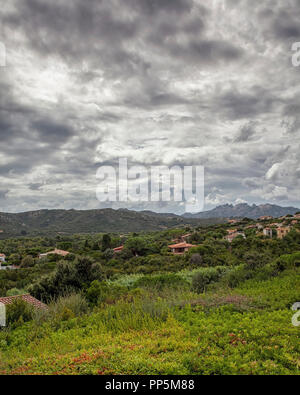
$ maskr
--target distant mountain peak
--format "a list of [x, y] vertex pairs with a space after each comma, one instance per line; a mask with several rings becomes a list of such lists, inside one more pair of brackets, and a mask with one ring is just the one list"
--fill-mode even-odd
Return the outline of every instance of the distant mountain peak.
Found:
[[186, 218], [196, 218], [200, 219], [219, 218], [242, 218], [246, 217], [254, 219], [258, 218], [261, 216], [265, 216], [280, 217], [289, 214], [294, 214], [300, 210], [294, 207], [283, 207], [275, 205], [269, 203], [258, 205], [254, 204], [250, 206], [248, 203], [240, 203], [236, 205], [228, 204], [221, 205], [211, 210], [202, 212], [195, 214], [186, 213], [184, 216]]

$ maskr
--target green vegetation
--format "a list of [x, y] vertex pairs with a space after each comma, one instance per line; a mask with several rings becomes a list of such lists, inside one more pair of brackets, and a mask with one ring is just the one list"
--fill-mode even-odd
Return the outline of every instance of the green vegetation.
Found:
[[54, 235], [70, 235], [78, 233], [107, 232], [132, 232], [162, 230], [168, 228], [189, 225], [197, 226], [225, 222], [221, 219], [202, 219], [204, 220], [184, 218], [173, 214], [158, 214], [150, 211], [144, 212], [137, 212], [124, 209], [115, 210], [111, 209], [100, 209], [98, 210], [41, 210], [16, 214], [0, 213], [0, 229], [4, 232], [0, 234], [0, 239], [6, 239], [12, 237], [23, 236]]
[[[300, 374], [300, 355], [299, 328], [292, 325], [292, 305], [300, 300], [300, 234], [296, 227], [282, 240], [265, 238], [250, 228], [246, 230], [247, 239], [238, 238], [230, 244], [223, 239], [229, 226], [220, 224], [207, 227], [171, 229], [157, 232], [143, 232], [124, 235], [114, 234], [96, 234], [50, 237], [23, 238], [0, 241], [0, 247], [8, 258], [8, 263], [18, 264], [19, 269], [0, 271], [0, 297], [28, 293], [48, 304], [48, 310], [36, 310], [19, 300], [8, 307], [8, 327], [0, 331], [0, 374], [267, 374]], [[187, 241], [195, 245], [188, 253], [174, 257], [166, 246], [185, 233], [192, 233]], [[38, 260], [38, 253], [50, 251], [54, 248], [67, 249], [71, 253], [64, 258], [53, 255]], [[114, 253], [113, 248], [124, 245], [123, 252]], [[242, 226], [247, 226], [252, 220], [245, 219]]]

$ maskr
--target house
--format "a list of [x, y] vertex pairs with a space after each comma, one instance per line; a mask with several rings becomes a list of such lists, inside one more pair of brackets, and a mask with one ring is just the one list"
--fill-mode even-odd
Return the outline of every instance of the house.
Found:
[[228, 219], [228, 223], [231, 224], [235, 224], [239, 222], [238, 220], [234, 219]]
[[273, 236], [273, 232], [272, 228], [268, 227], [266, 228], [264, 228], [263, 231], [264, 236], [272, 238]]
[[1, 263], [1, 262], [5, 262], [6, 258], [6, 255], [1, 253], [0, 256], [0, 265]]
[[259, 220], [265, 221], [266, 220], [270, 220], [274, 218], [271, 216], [262, 216], [258, 218], [260, 219]]
[[296, 214], [295, 213], [294, 218], [299, 219], [300, 219], [300, 214]]
[[228, 234], [233, 234], [238, 232], [238, 229], [230, 229], [228, 230], [227, 231]]
[[196, 247], [195, 245], [189, 244], [185, 242], [180, 243], [167, 246], [172, 250], [172, 253], [177, 255], [179, 254], [183, 254], [188, 251], [189, 251], [190, 248]]
[[53, 254], [62, 256], [63, 257], [67, 256], [69, 253], [68, 251], [60, 250], [55, 248], [54, 250], [46, 253], [39, 254], [39, 257], [40, 259], [48, 256], [49, 255]]
[[280, 239], [282, 239], [290, 232], [291, 228], [289, 227], [278, 227], [277, 230], [277, 237]]
[[263, 225], [259, 223], [257, 223], [256, 226], [258, 230], [262, 230], [263, 229]]
[[123, 244], [122, 246], [117, 247], [113, 249], [114, 253], [118, 253], [122, 251], [124, 248]]
[[43, 310], [48, 309], [47, 305], [41, 302], [37, 299], [33, 297], [29, 294], [23, 294], [25, 295], [21, 295], [6, 297], [0, 297], [0, 303], [7, 305], [13, 304], [15, 300], [22, 300], [29, 304], [30, 305], [38, 309], [42, 309]]
[[246, 238], [246, 236], [244, 232], [236, 231], [237, 232], [232, 232], [225, 236], [225, 238], [228, 242], [232, 243], [231, 242], [238, 237], [242, 236], [245, 240]]

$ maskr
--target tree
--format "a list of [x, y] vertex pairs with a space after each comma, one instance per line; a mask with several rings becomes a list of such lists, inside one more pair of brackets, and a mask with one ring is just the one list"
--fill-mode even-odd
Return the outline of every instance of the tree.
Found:
[[147, 248], [147, 244], [144, 238], [140, 237], [131, 237], [133, 238], [128, 239], [125, 244], [125, 248], [131, 251], [133, 255], [137, 256], [138, 255], [145, 255]]
[[21, 266], [22, 268], [26, 268], [34, 266], [34, 262], [35, 264], [33, 257], [29, 255], [28, 255], [24, 257], [21, 262]]
[[203, 265], [203, 258], [200, 253], [196, 253], [192, 255], [190, 261], [191, 264], [194, 265], [200, 266]]
[[14, 253], [10, 255], [8, 259], [9, 263], [13, 265], [19, 265], [21, 260], [21, 258], [19, 254], [15, 253]]
[[106, 251], [106, 250], [111, 248], [111, 238], [109, 234], [104, 234], [102, 240], [102, 252]]
[[47, 301], [54, 297], [55, 298], [59, 296], [81, 291], [83, 289], [89, 286], [90, 283], [95, 280], [104, 280], [104, 274], [101, 265], [94, 262], [90, 257], [77, 257], [74, 262], [60, 261], [57, 265], [55, 272], [40, 280], [40, 282], [31, 286], [30, 293], [34, 296], [44, 301]]

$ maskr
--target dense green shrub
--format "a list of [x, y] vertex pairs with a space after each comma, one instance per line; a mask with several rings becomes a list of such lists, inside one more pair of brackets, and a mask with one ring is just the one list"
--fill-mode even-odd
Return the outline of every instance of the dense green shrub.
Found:
[[283, 255], [276, 260], [272, 265], [275, 268], [280, 272], [281, 272], [287, 269], [292, 268], [300, 267], [300, 252], [296, 252], [296, 253], [285, 255]]
[[97, 279], [101, 280], [105, 277], [101, 266], [88, 257], [79, 257], [73, 262], [68, 262], [62, 261], [58, 263], [55, 272], [48, 276], [42, 279], [37, 283], [31, 286], [29, 290], [32, 295], [41, 300], [45, 301], [49, 301], [54, 298], [67, 294], [80, 292], [83, 289], [88, 287], [92, 281]]
[[127, 291], [126, 287], [123, 287], [119, 285], [113, 284], [109, 284], [106, 282], [101, 282], [96, 280], [91, 283], [89, 288], [87, 289], [85, 294], [87, 299], [91, 306], [95, 306], [102, 303], [106, 302], [107, 303], [115, 301], [117, 299]]
[[207, 288], [207, 286], [220, 280], [221, 277], [223, 273], [219, 268], [211, 268], [208, 270], [203, 271], [195, 274], [192, 280], [192, 288], [195, 292], [200, 293], [204, 292]]
[[15, 327], [20, 326], [25, 322], [32, 320], [33, 316], [33, 307], [28, 304], [23, 300], [18, 298], [14, 300], [14, 302], [6, 307], [6, 315], [7, 325], [10, 326]]

